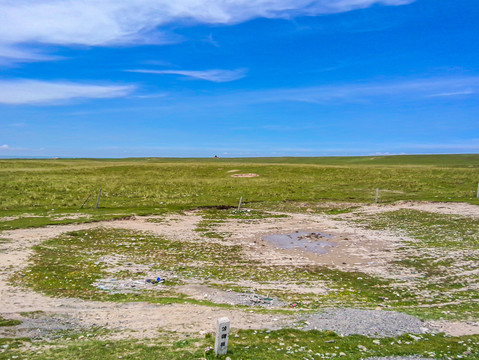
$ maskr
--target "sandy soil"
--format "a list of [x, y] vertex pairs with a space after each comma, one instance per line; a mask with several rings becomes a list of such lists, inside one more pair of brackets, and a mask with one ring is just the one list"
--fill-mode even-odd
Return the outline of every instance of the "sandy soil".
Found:
[[236, 178], [246, 178], [259, 177], [259, 175], [254, 173], [246, 173], [244, 174], [237, 174], [231, 175], [231, 177]]
[[479, 206], [465, 203], [452, 203], [430, 202], [422, 202], [403, 201], [393, 204], [379, 204], [362, 207], [359, 211], [368, 214], [372, 214], [398, 210], [399, 209], [408, 209], [443, 214], [458, 215], [475, 218], [479, 218]]
[[[118, 303], [85, 301], [77, 299], [51, 298], [8, 283], [9, 276], [27, 265], [33, 246], [65, 232], [90, 229], [97, 227], [118, 228], [145, 231], [186, 242], [205, 241], [194, 231], [201, 218], [196, 211], [181, 215], [173, 215], [163, 218], [161, 222], [150, 222], [155, 217], [135, 218], [125, 220], [86, 224], [62, 225], [31, 229], [22, 229], [2, 232], [1, 237], [11, 241], [0, 244], [0, 312], [4, 317], [26, 320], [19, 313], [24, 312], [41, 311], [48, 316], [57, 316], [68, 319], [76, 326], [98, 326], [121, 331], [137, 337], [151, 337], [163, 330], [185, 333], [212, 332], [216, 318], [228, 316], [236, 328], [252, 329], [265, 328], [273, 329], [292, 324], [293, 318], [288, 316], [256, 314], [247, 310], [232, 310], [187, 304], [162, 305], [143, 303]], [[386, 232], [363, 229], [352, 222], [334, 220], [339, 215], [288, 214], [287, 218], [268, 218], [260, 220], [230, 220], [218, 226], [216, 231], [228, 233], [227, 243], [241, 245], [249, 258], [263, 261], [268, 264], [322, 264], [344, 270], [358, 270], [375, 275], [412, 278], [415, 274], [391, 274], [389, 263], [404, 239]], [[331, 235], [330, 241], [336, 244], [326, 255], [296, 250], [277, 249], [262, 238], [269, 234], [288, 233], [298, 230], [327, 233]], [[418, 203], [404, 202], [391, 205], [376, 205], [360, 207], [357, 211], [370, 214], [407, 208], [440, 213], [479, 217], [479, 207], [466, 204]], [[322, 294], [329, 290], [319, 282], [313, 287], [299, 284], [272, 283], [268, 284], [254, 284], [250, 279], [236, 285], [251, 287], [265, 295], [269, 289]], [[479, 334], [479, 323], [443, 322], [428, 322], [429, 327], [442, 330], [451, 335]], [[194, 297], [225, 297], [226, 304], [230, 300], [229, 296], [195, 284], [186, 284], [181, 291]], [[0, 337], [5, 335], [10, 329], [0, 328]], [[32, 329], [19, 330], [22, 336]], [[32, 320], [33, 327], [39, 325]], [[351, 214], [344, 214], [345, 220]], [[115, 261], [107, 258], [103, 261]]]

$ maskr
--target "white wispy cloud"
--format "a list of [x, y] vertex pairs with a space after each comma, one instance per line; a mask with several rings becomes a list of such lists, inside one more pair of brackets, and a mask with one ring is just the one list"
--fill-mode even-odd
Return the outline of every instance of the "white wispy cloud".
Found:
[[429, 96], [431, 97], [453, 97], [457, 96], [470, 95], [475, 94], [475, 91], [471, 90], [465, 90], [461, 91], [456, 91], [443, 93], [433, 94]]
[[240, 79], [246, 76], [247, 70], [245, 69], [225, 70], [217, 69], [200, 71], [184, 70], [158, 70], [139, 69], [135, 70], [126, 70], [132, 72], [154, 74], [171, 74], [185, 76], [191, 78], [205, 80], [215, 82], [228, 82]]
[[395, 6], [411, 3], [416, 0], [248, 0], [124, 0], [120, 1], [116, 0], [0, 0], [0, 47], [10, 48], [16, 44], [38, 43], [64, 45], [75, 44], [93, 46], [120, 44], [153, 43], [166, 43], [177, 40], [162, 27], [171, 23], [184, 24], [198, 23], [209, 24], [235, 24], [255, 18], [289, 18], [301, 15], [314, 15], [344, 12], [369, 7], [376, 4]]
[[0, 149], [5, 150], [9, 149], [9, 146], [6, 144], [2, 144], [4, 145], [0, 145]]
[[471, 95], [479, 92], [479, 76], [471, 76], [469, 77], [442, 77], [423, 79], [409, 79], [390, 81], [345, 84], [339, 85], [329, 85], [313, 87], [282, 89], [263, 90], [240, 94], [243, 101], [252, 102], [277, 102], [286, 101], [305, 102], [322, 104], [331, 103], [356, 102], [373, 101], [378, 98], [400, 100], [413, 100], [446, 96]]
[[16, 80], [0, 81], [0, 104], [9, 104], [13, 105], [22, 104], [47, 104], [61, 102], [73, 99], [84, 98], [113, 98], [126, 96], [135, 90], [134, 86], [101, 85], [63, 82], [52, 82], [21, 79], [23, 80]]
[[60, 59], [60, 57], [48, 55], [41, 52], [32, 48], [26, 49], [17, 46], [11, 45], [2, 45], [0, 40], [0, 66], [9, 65], [22, 62], [27, 62], [48, 61]]
[[420, 78], [414, 78], [397, 80], [356, 83], [349, 83], [334, 85], [326, 85], [311, 87], [265, 89], [246, 91], [234, 91], [212, 95], [198, 95], [190, 96], [184, 93], [170, 92], [163, 105], [172, 108], [178, 107], [182, 109], [189, 106], [222, 106], [226, 107], [252, 104], [294, 102], [333, 106], [347, 103], [364, 104], [373, 104], [378, 102], [389, 103], [424, 101], [442, 101], [446, 95], [438, 96], [436, 94], [454, 94], [460, 99], [459, 94], [473, 96], [479, 95], [479, 76], [459, 77], [450, 77]]

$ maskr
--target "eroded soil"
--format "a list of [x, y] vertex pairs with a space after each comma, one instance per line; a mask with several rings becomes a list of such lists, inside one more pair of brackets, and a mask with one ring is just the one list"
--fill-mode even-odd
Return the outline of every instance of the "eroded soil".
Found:
[[[10, 279], [13, 274], [25, 268], [33, 251], [32, 247], [66, 232], [97, 228], [126, 229], [146, 232], [188, 243], [209, 241], [227, 245], [240, 245], [246, 258], [273, 266], [322, 265], [343, 271], [356, 271], [401, 282], [403, 286], [414, 287], [416, 282], [422, 275], [392, 264], [401, 256], [414, 254], [414, 250], [399, 253], [405, 242], [415, 240], [396, 233], [382, 230], [372, 230], [354, 221], [362, 216], [404, 209], [412, 209], [436, 213], [460, 215], [475, 218], [479, 218], [479, 207], [466, 204], [419, 203], [404, 202], [394, 204], [365, 206], [359, 207], [352, 213], [332, 215], [312, 214], [289, 214], [285, 217], [267, 217], [263, 219], [229, 219], [214, 226], [214, 231], [227, 235], [220, 239], [201, 237], [196, 229], [203, 219], [201, 213], [194, 211], [179, 215], [170, 215], [166, 217], [133, 217], [127, 220], [83, 224], [50, 226], [41, 228], [4, 231], [0, 236], [8, 241], [0, 243], [0, 312], [3, 317], [23, 320], [23, 326], [0, 328], [0, 336], [42, 336], [42, 331], [97, 326], [117, 331], [117, 336], [152, 337], [160, 331], [172, 331], [182, 333], [212, 332], [215, 318], [227, 316], [236, 329], [275, 329], [287, 326], [294, 326], [298, 320], [297, 312], [291, 309], [293, 315], [252, 312], [249, 308], [222, 308], [202, 305], [173, 303], [165, 305], [140, 302], [126, 303], [87, 301], [78, 299], [49, 297], [32, 291], [18, 284], [11, 284]], [[280, 281], [258, 282], [250, 278], [238, 281], [235, 285], [249, 289], [247, 293], [233, 292], [190, 279], [175, 287], [175, 291], [199, 300], [207, 300], [214, 303], [253, 306], [260, 305], [269, 308], [288, 309], [288, 304], [268, 296], [269, 291], [281, 291], [299, 294], [327, 294], [330, 290], [324, 282], [284, 282]], [[264, 238], [269, 235], [297, 232], [328, 234], [327, 241], [335, 245], [322, 254], [302, 249], [280, 249]], [[443, 331], [452, 335], [479, 334], [479, 323], [472, 321], [430, 321], [424, 325], [426, 329]], [[147, 274], [143, 278], [154, 277], [158, 275], [145, 264], [137, 264], [112, 254], [100, 260], [109, 267], [110, 273], [125, 271]], [[130, 280], [138, 282], [119, 286], [113, 291], [136, 291], [149, 286], [140, 280]], [[24, 315], [29, 312], [40, 314], [32, 320]], [[158, 284], [157, 288], [160, 292], [165, 285]], [[174, 274], [160, 274], [167, 277]], [[100, 286], [106, 286], [107, 279]], [[385, 312], [377, 308], [378, 313]]]

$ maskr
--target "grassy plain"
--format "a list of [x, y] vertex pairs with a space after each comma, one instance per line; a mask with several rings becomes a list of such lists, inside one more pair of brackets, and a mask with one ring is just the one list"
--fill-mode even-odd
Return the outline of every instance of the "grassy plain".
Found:
[[[390, 202], [400, 200], [456, 201], [479, 204], [476, 194], [479, 177], [479, 155], [431, 155], [427, 156], [413, 156], [322, 158], [264, 158], [242, 159], [66, 159], [31, 160], [0, 160], [0, 217], [19, 216], [15, 219], [1, 222], [1, 229], [87, 221], [138, 214], [160, 214], [168, 211], [211, 206], [236, 206], [241, 195], [250, 207], [273, 210], [286, 207], [290, 210], [301, 209], [301, 205], [307, 203], [339, 202], [366, 203], [374, 201], [376, 188], [380, 188], [380, 202]], [[230, 170], [239, 170], [235, 173], [255, 173], [260, 176], [253, 178], [231, 178]], [[81, 215], [78, 220], [59, 219], [58, 214], [77, 212]], [[95, 209], [97, 194], [102, 187], [100, 209]], [[80, 211], [81, 204], [89, 197], [84, 208]]]
[[[220, 243], [228, 235], [217, 231], [216, 226], [229, 219], [242, 217], [231, 212], [241, 196], [249, 208], [256, 209], [247, 216], [256, 219], [270, 216], [264, 210], [303, 212], [307, 209], [332, 215], [348, 212], [362, 204], [374, 202], [376, 188], [380, 189], [380, 202], [408, 201], [454, 201], [479, 205], [476, 193], [479, 180], [479, 155], [439, 155], [435, 156], [390, 156], [327, 158], [184, 159], [80, 159], [0, 160], [0, 231], [53, 224], [79, 223], [146, 214], [165, 214], [199, 208], [203, 217], [196, 229], [198, 237], [214, 239], [218, 243], [202, 242], [186, 245], [180, 241], [126, 230], [99, 229], [66, 233], [38, 245], [28, 266], [14, 276], [13, 280], [48, 295], [107, 301], [187, 302], [218, 306], [169, 291], [116, 294], [102, 292], [94, 285], [96, 281], [110, 275], [98, 259], [111, 253], [128, 256], [128, 260], [139, 264], [156, 263], [159, 270], [174, 272], [182, 277], [206, 280], [213, 286], [230, 286], [240, 279], [254, 277], [258, 282], [279, 281], [323, 281], [332, 291], [323, 296], [282, 292], [270, 293], [288, 303], [294, 301], [298, 308], [313, 310], [326, 306], [356, 306], [367, 308], [382, 306], [432, 319], [477, 319], [479, 295], [473, 286], [479, 281], [477, 275], [471, 275], [466, 281], [457, 274], [474, 270], [478, 259], [468, 258], [467, 251], [478, 250], [478, 221], [470, 218], [408, 210], [368, 216], [358, 219], [358, 225], [372, 229], [394, 231], [414, 239], [401, 249], [409, 257], [397, 261], [397, 265], [423, 275], [408, 291], [398, 292], [392, 281], [358, 272], [345, 272], [318, 266], [272, 267], [244, 258], [240, 247]], [[407, 336], [376, 340], [362, 336], [339, 337], [335, 333], [287, 329], [276, 331], [237, 331], [232, 339], [229, 356], [235, 359], [294, 359], [331, 358], [358, 359], [367, 357], [418, 354], [434, 358], [478, 359], [479, 336], [446, 337], [442, 335], [424, 335], [417, 339]], [[212, 337], [173, 340], [160, 334], [157, 340], [148, 341], [96, 339], [77, 334], [67, 334], [53, 343], [43, 342], [30, 344], [40, 350], [15, 349], [31, 340], [0, 339], [0, 345], [8, 345], [8, 352], [0, 352], [0, 358], [59, 359], [138, 359], [212, 359]], [[234, 178], [230, 175], [255, 172], [257, 178]], [[99, 187], [103, 190], [99, 210], [95, 207]], [[19, 322], [0, 318], [1, 325], [12, 326]], [[126, 272], [114, 275], [124, 279], [133, 275]], [[445, 268], [455, 268], [453, 272], [445, 274]], [[89, 195], [85, 208], [79, 208]], [[218, 262], [229, 265], [218, 269]]]
[[[310, 331], [306, 332], [293, 329], [286, 329], [277, 331], [259, 331], [247, 330], [235, 331], [229, 345], [228, 357], [232, 359], [257, 360], [308, 359], [338, 358], [348, 360], [359, 360], [374, 356], [406, 356], [412, 354], [419, 354], [428, 358], [476, 360], [479, 347], [476, 337], [471, 336], [455, 337], [447, 337], [443, 335], [428, 335], [414, 336], [406, 335], [378, 340], [356, 335], [342, 337], [332, 332]], [[203, 359], [207, 360], [217, 359], [224, 360], [226, 356], [217, 357], [213, 354], [211, 334], [201, 338], [188, 338], [183, 340], [173, 341], [166, 336], [153, 340], [138, 341], [134, 340], [122, 340], [118, 341], [100, 340], [77, 334], [64, 334], [61, 338], [42, 348], [36, 344], [37, 350], [18, 350], [14, 348], [20, 345], [18, 341], [11, 343], [12, 347], [8, 354], [0, 354], [0, 359], [33, 359], [37, 360], [72, 359], [96, 359], [100, 360], [117, 359], [172, 360], [176, 359], [193, 360]]]

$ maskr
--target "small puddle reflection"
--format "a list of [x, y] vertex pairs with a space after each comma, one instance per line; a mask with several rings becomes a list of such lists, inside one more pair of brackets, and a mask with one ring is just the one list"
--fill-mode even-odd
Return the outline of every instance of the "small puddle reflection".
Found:
[[320, 254], [325, 254], [328, 252], [328, 248], [336, 246], [334, 243], [323, 240], [324, 239], [331, 239], [333, 235], [317, 232], [296, 231], [296, 232], [288, 234], [274, 234], [263, 237], [263, 240], [267, 241], [278, 248], [285, 249], [297, 249]]

